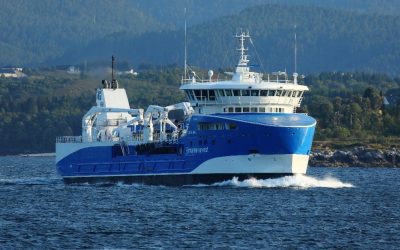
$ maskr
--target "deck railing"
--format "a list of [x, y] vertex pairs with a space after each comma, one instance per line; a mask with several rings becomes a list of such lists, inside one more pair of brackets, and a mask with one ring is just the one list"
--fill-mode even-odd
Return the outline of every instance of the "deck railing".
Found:
[[63, 136], [59, 137], [56, 137], [56, 143], [81, 143], [82, 141], [82, 136]]

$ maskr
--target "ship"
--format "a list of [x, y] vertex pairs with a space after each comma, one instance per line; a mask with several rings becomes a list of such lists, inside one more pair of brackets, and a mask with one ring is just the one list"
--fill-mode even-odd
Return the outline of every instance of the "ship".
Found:
[[235, 178], [242, 180], [250, 178], [265, 179], [306, 173], [317, 120], [305, 113], [298, 112], [305, 92], [310, 88], [300, 83], [300, 76], [295, 72], [291, 78], [285, 71], [268, 74], [252, 71], [246, 45], [250, 38], [249, 32], [241, 32], [235, 36], [239, 43], [238, 53], [239, 59], [234, 72], [226, 72], [227, 77], [220, 79], [209, 69], [206, 79], [202, 79], [193, 71], [187, 69], [185, 59], [185, 70], [180, 87], [187, 97], [188, 101], [166, 106], [150, 105], [146, 110], [139, 108], [131, 108], [124, 88], [120, 88], [113, 75], [111, 81], [103, 80], [101, 86], [96, 91], [96, 104], [82, 117], [82, 134], [78, 136], [64, 136], [56, 138], [56, 168], [66, 184], [77, 183], [95, 183], [104, 182], [129, 184], [134, 183], [174, 186], [217, 183]]

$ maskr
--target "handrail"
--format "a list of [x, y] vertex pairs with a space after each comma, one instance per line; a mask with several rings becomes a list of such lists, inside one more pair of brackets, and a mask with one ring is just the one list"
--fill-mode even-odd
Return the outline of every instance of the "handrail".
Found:
[[62, 136], [60, 137], [56, 137], [56, 143], [82, 143], [82, 136]]

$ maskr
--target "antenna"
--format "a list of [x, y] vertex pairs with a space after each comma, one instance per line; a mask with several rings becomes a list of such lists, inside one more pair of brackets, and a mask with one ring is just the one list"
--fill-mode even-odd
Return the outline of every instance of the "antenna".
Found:
[[112, 81], [114, 81], [114, 65], [115, 59], [114, 55], [112, 55]]
[[298, 75], [297, 70], [297, 26], [295, 23], [294, 30], [295, 28], [294, 37], [294, 67], [293, 80], [294, 84], [298, 84], [298, 80], [297, 79]]
[[294, 40], [294, 71], [296, 74], [297, 70], [297, 29], [296, 31], [297, 26], [295, 24], [294, 29], [295, 29]]
[[186, 12], [186, 8], [184, 8], [184, 80], [188, 79], [187, 78], [187, 27]]

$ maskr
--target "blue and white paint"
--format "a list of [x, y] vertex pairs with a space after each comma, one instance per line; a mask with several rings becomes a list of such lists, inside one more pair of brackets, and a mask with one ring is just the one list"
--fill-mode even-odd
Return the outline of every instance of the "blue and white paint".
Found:
[[185, 91], [190, 102], [163, 107], [152, 105], [145, 111], [141, 109], [131, 109], [124, 89], [118, 88], [118, 83], [113, 79], [111, 84], [103, 80], [103, 88], [98, 89], [96, 95], [97, 105], [91, 108], [82, 120], [82, 137], [57, 137], [56, 150], [57, 170], [67, 183], [107, 181], [142, 182], [151, 184], [182, 185], [222, 181], [235, 176], [239, 178], [277, 176], [306, 173], [316, 122], [313, 118], [305, 114], [293, 113], [300, 104], [304, 93], [308, 88], [297, 83], [297, 73], [293, 75], [294, 81], [288, 81], [286, 74], [279, 72], [265, 82], [261, 73], [251, 72], [247, 65], [248, 61], [243, 44], [248, 35], [243, 33], [238, 36], [240, 43], [240, 59], [231, 81], [219, 81], [213, 78], [213, 72], [209, 71], [209, 80], [203, 81], [197, 78], [194, 72], [185, 75], [192, 75], [189, 80], [183, 79], [181, 89]]

